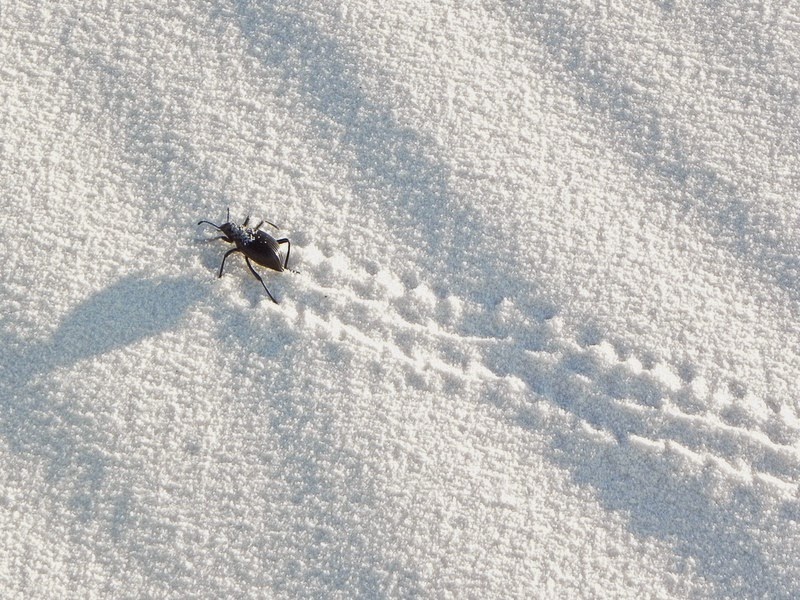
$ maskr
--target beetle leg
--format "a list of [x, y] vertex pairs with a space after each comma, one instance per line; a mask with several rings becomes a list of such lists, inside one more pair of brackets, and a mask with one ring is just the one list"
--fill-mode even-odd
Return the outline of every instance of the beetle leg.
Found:
[[276, 241], [278, 245], [285, 243], [287, 244], [287, 251], [283, 267], [287, 269], [288, 262], [290, 251], [291, 246], [290, 242], [288, 238], [282, 238], [278, 240], [276, 240]]
[[278, 303], [269, 291], [266, 286], [261, 276], [256, 272], [251, 263], [249, 258], [245, 254], [245, 259], [248, 267], [255, 277], [260, 281], [266, 292], [270, 298], [274, 303], [278, 304]]
[[239, 252], [239, 248], [234, 248], [225, 253], [225, 254], [219, 270], [218, 277], [219, 279], [222, 276], [224, 267], [225, 261], [229, 255], [235, 252]]
[[[271, 222], [266, 220], [261, 220], [256, 226], [252, 228], [252, 229], [256, 231], [260, 229], [265, 223], [270, 225], [276, 229], [277, 230], [281, 229], [278, 226]], [[245, 220], [242, 226], [246, 226], [249, 220], [249, 215]]]
[[271, 226], [277, 230], [281, 230], [278, 226], [271, 222], [266, 220], [262, 220], [254, 229], [257, 230], [265, 223]]

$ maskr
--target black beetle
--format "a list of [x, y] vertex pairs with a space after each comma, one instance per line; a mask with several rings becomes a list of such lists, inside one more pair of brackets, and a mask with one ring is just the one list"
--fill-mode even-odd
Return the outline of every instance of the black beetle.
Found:
[[[288, 269], [287, 265], [291, 247], [290, 241], [286, 238], [276, 239], [259, 228], [266, 223], [279, 230], [277, 226], [269, 221], [263, 220], [253, 228], [247, 227], [249, 220], [249, 215], [241, 225], [230, 222], [230, 212], [228, 208], [227, 215], [227, 222], [221, 225], [217, 225], [209, 221], [201, 220], [197, 224], [208, 224], [225, 234], [209, 240], [222, 239], [237, 246], [226, 252], [219, 270], [218, 278], [222, 276], [225, 261], [230, 254], [237, 252], [244, 254], [247, 265], [254, 276], [259, 280], [272, 301], [278, 303], [266, 287], [262, 278], [255, 270], [251, 264], [251, 260], [264, 267], [281, 272]], [[287, 251], [282, 265], [278, 252], [280, 244], [287, 244]]]

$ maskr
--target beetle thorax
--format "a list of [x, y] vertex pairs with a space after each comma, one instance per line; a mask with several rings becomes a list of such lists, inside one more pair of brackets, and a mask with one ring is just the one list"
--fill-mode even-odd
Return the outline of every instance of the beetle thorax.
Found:
[[254, 231], [252, 229], [238, 225], [234, 223], [226, 223], [221, 228], [226, 235], [235, 243], [238, 245], [246, 245], [253, 242], [255, 239]]

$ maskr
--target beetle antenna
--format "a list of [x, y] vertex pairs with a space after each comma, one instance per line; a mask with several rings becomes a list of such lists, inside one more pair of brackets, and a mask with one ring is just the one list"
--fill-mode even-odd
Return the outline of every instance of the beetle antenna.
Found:
[[219, 230], [221, 230], [221, 227], [209, 221], [203, 220], [202, 220], [197, 223], [198, 227], [201, 224], [208, 224], [214, 227]]

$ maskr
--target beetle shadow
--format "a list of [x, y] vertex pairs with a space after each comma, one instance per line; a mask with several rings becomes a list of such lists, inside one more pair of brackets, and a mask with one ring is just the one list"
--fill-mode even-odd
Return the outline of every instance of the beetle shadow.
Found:
[[[140, 580], [149, 589], [170, 588], [185, 556], [160, 537], [164, 525], [146, 495], [153, 490], [132, 488], [127, 476], [152, 480], [148, 471], [123, 456], [116, 457], [110, 452], [118, 427], [103, 431], [94, 416], [103, 417], [100, 401], [108, 405], [113, 399], [100, 398], [94, 415], [92, 405], [72, 406], [66, 392], [50, 379], [60, 369], [72, 369], [71, 377], [95, 357], [131, 346], [180, 325], [181, 318], [209, 288], [187, 278], [143, 278], [128, 277], [84, 301], [66, 316], [50, 340], [7, 356], [20, 364], [39, 363], [21, 368], [8, 381], [17, 392], [11, 403], [0, 408], [5, 434], [11, 446], [45, 465], [52, 488], [51, 501], [67, 508], [75, 539], [90, 539], [99, 526], [115, 543], [91, 546], [100, 561], [114, 562], [121, 550], [126, 562], [123, 572]], [[233, 206], [221, 191], [211, 166], [193, 151], [193, 141], [183, 126], [181, 110], [164, 104], [163, 91], [152, 78], [132, 76], [123, 64], [97, 55], [83, 61], [83, 80], [94, 86], [103, 100], [98, 103], [96, 95], [89, 96], [92, 104], [82, 113], [94, 119], [97, 109], [118, 123], [119, 166], [128, 168], [139, 202], [131, 213], [138, 215], [139, 224], [164, 239], [201, 242], [208, 233], [195, 225], [199, 219], [217, 220], [225, 215], [225, 206]], [[215, 332], [221, 344], [234, 345], [241, 340], [242, 348], [265, 354], [279, 354], [286, 337], [243, 335], [253, 324], [239, 312], [211, 307]], [[233, 279], [240, 279], [242, 293], [255, 306], [267, 296], [241, 260], [225, 266]], [[195, 244], [209, 280], [216, 277], [226, 244]], [[227, 595], [219, 578], [197, 573], [193, 584], [218, 596]], [[123, 381], [136, 380], [136, 374], [127, 373]], [[213, 551], [205, 555], [211, 560], [218, 559]], [[220, 525], [225, 534], [234, 528]], [[215, 391], [207, 392], [217, 400]]]
[[47, 347], [38, 350], [51, 358], [44, 363], [48, 371], [60, 366], [69, 366], [81, 360], [110, 352], [117, 348], [131, 345], [175, 327], [188, 309], [202, 298], [201, 288], [189, 277], [164, 277], [147, 278], [133, 274], [118, 281], [85, 300], [66, 315]]
[[[320, 117], [316, 130], [322, 140], [344, 148], [351, 157], [360, 210], [386, 222], [388, 230], [431, 259], [430, 271], [443, 275], [444, 283], [433, 284], [439, 289], [447, 287], [449, 265], [480, 265], [481, 288], [461, 284], [463, 295], [490, 307], [504, 295], [511, 295], [530, 315], [553, 313], [553, 303], [538, 298], [536, 283], [528, 274], [525, 280], [516, 275], [512, 258], [503, 262], [480, 250], [489, 242], [483, 226], [448, 189], [448, 166], [437, 159], [436, 143], [399, 124], [389, 108], [370, 100], [360, 88], [353, 66], [359, 61], [306, 17], [270, 3], [235, 2], [240, 27], [257, 57], [301, 94], [302, 100]], [[588, 436], [561, 437], [552, 431], [551, 460], [567, 469], [576, 483], [591, 487], [609, 511], [626, 513], [631, 531], [644, 540], [653, 536], [672, 546], [687, 562], [695, 562], [698, 573], [732, 595], [765, 583], [768, 578], [790, 591], [798, 585], [767, 560], [752, 527], [767, 519], [755, 498], [725, 504], [713, 501], [713, 484], [672, 471], [673, 464], [665, 457], [647, 458], [633, 446], [627, 443], [610, 452], [606, 444]], [[646, 140], [641, 148], [634, 146], [644, 128], [643, 117], [623, 118], [625, 107], [635, 108], [616, 83], [603, 79], [590, 84], [601, 110], [617, 121], [617, 134], [628, 140], [643, 169], [654, 170], [678, 187], [684, 179], [692, 179], [692, 193], [700, 199], [709, 221], [738, 234], [739, 222], [708, 210], [714, 194], [722, 194], [732, 214], [742, 214], [745, 209], [732, 190], [721, 188], [712, 169], [690, 161], [677, 164], [664, 159], [677, 148]], [[591, 386], [564, 394], [558, 390], [558, 377], [539, 378], [546, 365], [521, 361], [517, 369], [507, 370], [562, 410], [623, 440], [632, 430], [646, 425], [647, 416], [632, 417], [619, 412], [604, 415], [593, 403], [595, 388], [601, 386], [594, 371], [582, 375]], [[648, 405], [663, 391], [640, 381], [627, 392]], [[696, 530], [683, 518], [673, 498], [691, 499], [701, 526]], [[630, 486], [625, 461], [649, 461], [654, 467]], [[524, 430], [541, 427], [524, 409], [507, 415]], [[755, 583], [743, 583], [726, 559], [731, 558], [741, 567], [747, 556], [752, 558], [744, 570]], [[546, 42], [572, 56], [575, 52], [556, 30]], [[784, 262], [777, 283], [786, 286], [794, 264], [788, 260]], [[590, 71], [579, 51], [573, 69]], [[419, 238], [434, 223], [438, 235]], [[376, 189], [384, 204], [369, 202]], [[523, 343], [517, 350], [520, 355], [528, 353]], [[663, 493], [664, 488], [675, 492], [672, 499]], [[562, 368], [575, 370], [576, 360]], [[611, 403], [608, 410], [619, 411]]]
[[105, 474], [114, 461], [103, 450], [105, 436], [83, 409], [77, 410], [53, 381], [55, 372], [62, 368], [74, 368], [78, 363], [139, 342], [175, 327], [188, 309], [200, 299], [200, 289], [188, 278], [145, 278], [135, 275], [122, 279], [86, 299], [67, 314], [48, 341], [26, 345], [24, 337], [4, 346], [0, 384], [0, 431], [13, 452], [44, 459], [51, 486], [67, 488], [68, 504], [84, 521], [92, 518], [103, 502]]

